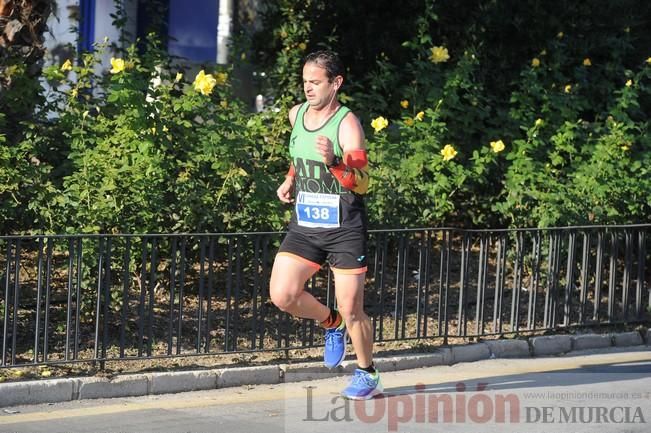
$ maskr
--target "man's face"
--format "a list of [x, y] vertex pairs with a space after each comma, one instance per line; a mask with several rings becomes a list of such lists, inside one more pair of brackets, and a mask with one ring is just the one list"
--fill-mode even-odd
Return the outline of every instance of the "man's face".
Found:
[[309, 105], [317, 109], [323, 108], [329, 105], [334, 98], [337, 90], [339, 77], [336, 77], [331, 83], [328, 79], [326, 70], [314, 63], [306, 63], [303, 69], [303, 78], [304, 92]]

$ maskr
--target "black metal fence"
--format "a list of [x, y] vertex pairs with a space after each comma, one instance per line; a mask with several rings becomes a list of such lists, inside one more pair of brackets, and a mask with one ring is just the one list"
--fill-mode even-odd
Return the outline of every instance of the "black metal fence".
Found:
[[[99, 235], [55, 236], [0, 236], [0, 321], [1, 367], [25, 365], [167, 357], [305, 348], [322, 345], [322, 334], [314, 321], [294, 319], [279, 311], [268, 299], [268, 284], [271, 266], [283, 233], [246, 233], [238, 234]], [[490, 336], [588, 325], [643, 322], [651, 319], [649, 225], [505, 230], [465, 230], [442, 228], [371, 231], [365, 305], [372, 322], [376, 341], [439, 339], [446, 345], [449, 338]], [[308, 289], [330, 306], [334, 301], [331, 273], [326, 268], [308, 282]]]

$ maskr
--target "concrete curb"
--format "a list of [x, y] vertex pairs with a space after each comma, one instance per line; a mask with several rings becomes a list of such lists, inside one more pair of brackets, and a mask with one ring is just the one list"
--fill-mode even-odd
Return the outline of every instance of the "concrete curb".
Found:
[[555, 335], [551, 336], [544, 336], [534, 337], [529, 340], [532, 350], [533, 356], [538, 356], [555, 355], [570, 352], [572, 349], [572, 337], [568, 335]]
[[119, 376], [113, 379], [99, 378], [92, 377], [90, 378], [77, 379], [79, 384], [78, 391], [78, 399], [112, 398], [119, 397], [141, 396], [147, 394], [149, 390], [149, 378], [143, 374]]
[[[319, 363], [306, 363], [245, 367], [238, 367], [209, 370], [136, 374], [119, 376], [112, 379], [95, 377], [0, 383], [0, 407], [30, 404], [52, 403], [95, 398], [109, 398], [139, 396], [183, 392], [249, 385], [272, 384], [320, 379], [350, 374], [356, 367], [356, 361], [346, 361], [334, 370], [327, 369]], [[430, 353], [393, 356], [374, 359], [379, 371], [394, 371], [478, 361], [491, 358], [517, 358], [554, 355], [591, 349], [605, 349], [612, 347], [651, 346], [651, 330], [647, 330], [644, 340], [640, 332], [629, 332], [604, 335], [597, 334], [540, 336], [528, 339], [494, 340], [465, 345], [439, 348]]]
[[601, 348], [608, 347], [612, 346], [612, 335], [605, 335], [587, 334], [585, 335], [572, 336], [572, 350], [583, 350]]
[[396, 371], [410, 369], [443, 365], [450, 365], [452, 362], [452, 352], [451, 348], [438, 348], [435, 352], [422, 354], [402, 355], [389, 358], [378, 358], [375, 363], [379, 371]]
[[147, 374], [150, 385], [149, 394], [161, 394], [214, 389], [218, 387], [218, 373], [215, 371], [197, 371], [195, 372], [171, 372], [151, 374]]
[[8, 383], [0, 384], [0, 407], [10, 406], [24, 404], [31, 404], [50, 403], [68, 401], [72, 400], [73, 393], [76, 387], [76, 379], [53, 379], [41, 381]]
[[613, 341], [615, 346], [620, 347], [635, 346], [643, 344], [642, 338], [639, 332], [635, 331], [630, 332], [613, 334]]
[[486, 344], [482, 342], [479, 343], [452, 347], [452, 353], [453, 363], [464, 362], [472, 362], [490, 358], [491, 354], [490, 347]]
[[519, 358], [531, 356], [530, 348], [528, 342], [525, 340], [490, 340], [485, 342], [488, 346], [491, 353], [491, 358]]
[[281, 379], [280, 368], [276, 365], [270, 365], [268, 366], [245, 367], [227, 368], [216, 370], [218, 372], [217, 383], [217, 388], [221, 388], [244, 385], [257, 384], [275, 384], [280, 383]]

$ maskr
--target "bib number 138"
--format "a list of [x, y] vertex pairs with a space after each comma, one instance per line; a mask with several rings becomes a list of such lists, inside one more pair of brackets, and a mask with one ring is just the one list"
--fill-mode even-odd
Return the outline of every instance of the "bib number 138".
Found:
[[325, 207], [320, 208], [318, 207], [312, 207], [305, 206], [303, 209], [306, 218], [314, 220], [319, 220], [328, 221], [330, 218], [330, 212], [329, 208]]
[[299, 192], [297, 197], [296, 208], [297, 221], [300, 226], [309, 227], [335, 228], [340, 226], [339, 215], [339, 195], [333, 194], [323, 194], [303, 192]]

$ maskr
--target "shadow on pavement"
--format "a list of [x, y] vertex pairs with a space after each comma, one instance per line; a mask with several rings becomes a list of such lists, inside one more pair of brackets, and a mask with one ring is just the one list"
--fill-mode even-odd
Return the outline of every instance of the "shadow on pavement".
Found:
[[651, 361], [631, 361], [633, 362], [611, 363], [589, 365], [563, 370], [557, 370], [545, 372], [528, 372], [524, 373], [498, 376], [489, 376], [462, 381], [435, 383], [425, 384], [416, 382], [413, 386], [384, 388], [384, 396], [401, 395], [420, 393], [446, 393], [509, 390], [516, 390], [529, 391], [533, 388], [542, 387], [569, 387], [594, 384], [602, 384], [610, 382], [635, 381], [642, 379], [651, 379]]

